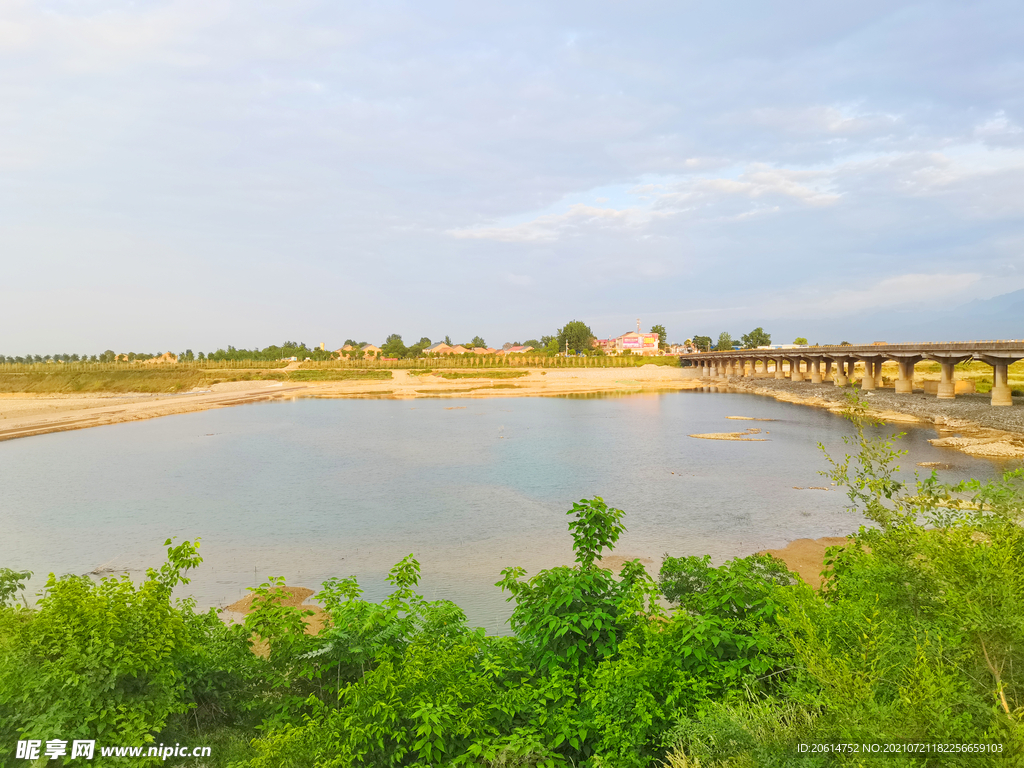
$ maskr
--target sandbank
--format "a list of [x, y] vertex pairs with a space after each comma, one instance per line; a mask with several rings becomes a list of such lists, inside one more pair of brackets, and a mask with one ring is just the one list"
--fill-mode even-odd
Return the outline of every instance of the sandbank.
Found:
[[824, 568], [824, 557], [828, 547], [845, 545], [849, 540], [845, 537], [824, 537], [817, 539], [801, 538], [791, 542], [781, 549], [774, 549], [764, 550], [761, 554], [768, 554], [782, 561], [790, 571], [797, 573], [808, 585], [815, 589], [819, 589], [822, 582], [821, 573]]

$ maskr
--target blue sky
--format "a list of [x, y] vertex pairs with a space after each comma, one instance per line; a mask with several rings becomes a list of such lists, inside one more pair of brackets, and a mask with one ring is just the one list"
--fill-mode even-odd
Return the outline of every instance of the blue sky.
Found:
[[585, 320], [600, 337], [663, 322], [672, 340], [763, 326], [780, 339], [825, 327], [858, 342], [858, 318], [960, 303], [1024, 289], [1024, 8], [1019, 2], [658, 2], [374, 3], [195, 0], [117, 2], [94, 0], [8, 0], [0, 6], [0, 230], [4, 298], [0, 305], [0, 352], [7, 354], [263, 346], [292, 338], [338, 346], [347, 337], [380, 342], [388, 333], [460, 340], [480, 333], [491, 345], [540, 336], [573, 319]]

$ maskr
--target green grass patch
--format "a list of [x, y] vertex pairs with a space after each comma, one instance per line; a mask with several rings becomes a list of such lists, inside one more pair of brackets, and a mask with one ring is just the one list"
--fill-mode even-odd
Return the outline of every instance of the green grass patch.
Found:
[[435, 389], [415, 390], [419, 394], [425, 394], [429, 395], [436, 394], [444, 394], [467, 393], [481, 390], [479, 387], [468, 387], [470, 388], [448, 389]]
[[301, 369], [288, 373], [288, 381], [332, 381], [355, 380], [389, 380], [393, 378], [392, 370], [363, 370], [341, 369], [313, 369], [305, 370]]
[[41, 373], [0, 373], [0, 392], [11, 393], [36, 393], [43, 394], [108, 392], [119, 393], [169, 393], [185, 391], [211, 383], [213, 377], [210, 372], [192, 369], [177, 370], [156, 369], [144, 370]]
[[529, 374], [529, 370], [491, 370], [493, 371], [469, 372], [445, 372], [436, 374], [445, 379], [453, 380], [456, 379], [501, 379], [520, 378]]

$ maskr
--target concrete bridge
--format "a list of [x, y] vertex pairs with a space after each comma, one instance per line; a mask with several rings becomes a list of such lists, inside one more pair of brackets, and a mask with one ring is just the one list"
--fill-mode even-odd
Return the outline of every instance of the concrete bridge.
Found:
[[881, 366], [886, 360], [898, 363], [899, 374], [895, 384], [895, 393], [911, 393], [914, 388], [914, 367], [920, 361], [931, 361], [941, 364], [941, 379], [938, 385], [937, 397], [947, 399], [955, 398], [955, 365], [968, 360], [982, 361], [993, 367], [993, 387], [991, 391], [991, 405], [996, 406], [1011, 406], [1013, 402], [1007, 376], [1008, 365], [1024, 358], [1024, 340], [1006, 341], [944, 342], [908, 344], [838, 345], [813, 346], [779, 349], [768, 348], [687, 354], [680, 360], [701, 368], [703, 378], [724, 380], [730, 377], [764, 377], [770, 373], [770, 364], [776, 379], [787, 378], [786, 363], [791, 381], [810, 380], [813, 384], [831, 381], [837, 386], [847, 386], [855, 377], [855, 366], [861, 365], [861, 386], [863, 390], [873, 390], [881, 386]]

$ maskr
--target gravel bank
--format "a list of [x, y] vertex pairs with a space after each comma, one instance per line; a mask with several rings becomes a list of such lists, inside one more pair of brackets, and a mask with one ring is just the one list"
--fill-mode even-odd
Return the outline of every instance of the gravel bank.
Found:
[[[997, 459], [1024, 459], [1024, 398], [1015, 398], [1012, 407], [991, 407], [989, 395], [973, 394], [957, 396], [954, 400], [939, 400], [935, 396], [919, 393], [898, 395], [892, 390], [883, 389], [859, 393], [879, 418], [887, 422], [916, 421], [934, 424], [941, 436], [930, 441], [933, 445], [957, 449], [972, 455]], [[831, 384], [815, 384], [767, 378], [763, 379], [731, 379], [725, 389], [770, 396], [780, 400], [824, 408], [838, 412], [845, 406], [850, 388], [838, 388]]]
[[[862, 398], [870, 403], [872, 410], [901, 413], [940, 425], [961, 426], [965, 422], [981, 427], [1000, 430], [1024, 435], [1024, 397], [1015, 397], [1013, 407], [991, 407], [988, 394], [971, 394], [959, 395], [953, 400], [940, 400], [933, 395], [926, 395], [920, 392], [898, 395], [890, 388], [859, 393]], [[836, 387], [832, 384], [816, 384], [773, 379], [753, 379], [742, 381], [734, 379], [730, 381], [729, 387], [744, 391], [769, 390], [766, 394], [777, 392], [814, 398], [842, 405], [851, 388]]]

